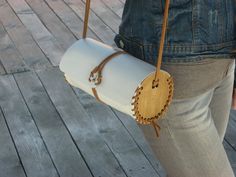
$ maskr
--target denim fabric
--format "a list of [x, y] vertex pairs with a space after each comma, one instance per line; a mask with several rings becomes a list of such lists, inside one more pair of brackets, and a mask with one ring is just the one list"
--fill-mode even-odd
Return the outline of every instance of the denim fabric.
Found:
[[[236, 21], [234, 20], [235, 14], [235, 4], [234, 0], [210, 0], [206, 1], [200, 0], [171, 0], [169, 13], [168, 26], [166, 36], [163, 62], [183, 62], [196, 61], [205, 58], [234, 58], [236, 52], [235, 48], [236, 44], [236, 38], [235, 27]], [[152, 64], [156, 64], [156, 60], [159, 40], [161, 35], [161, 31], [164, 6], [164, 0], [126, 0], [122, 18], [122, 22], [119, 27], [119, 34], [116, 35], [114, 40], [118, 47], [122, 48], [135, 56]]]

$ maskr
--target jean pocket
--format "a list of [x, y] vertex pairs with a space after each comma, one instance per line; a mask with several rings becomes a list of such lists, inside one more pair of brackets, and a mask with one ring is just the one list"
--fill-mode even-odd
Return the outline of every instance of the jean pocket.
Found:
[[226, 73], [226, 75], [229, 75], [235, 72], [235, 59], [234, 59], [229, 63]]
[[137, 42], [134, 40], [123, 36], [119, 34], [117, 34], [114, 39], [114, 41], [118, 48], [120, 48], [127, 52], [133, 56], [142, 60], [144, 60], [144, 49], [143, 45], [138, 42]]

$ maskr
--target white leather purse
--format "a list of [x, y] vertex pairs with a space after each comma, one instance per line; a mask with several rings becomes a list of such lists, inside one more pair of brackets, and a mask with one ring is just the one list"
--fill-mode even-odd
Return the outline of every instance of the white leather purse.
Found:
[[166, 1], [162, 32], [159, 51], [158, 62], [156, 67], [133, 56], [118, 48], [114, 48], [110, 46], [90, 38], [86, 38], [90, 5], [90, 0], [87, 0], [84, 23], [83, 38], [74, 43], [66, 52], [62, 58], [59, 66], [61, 71], [64, 72], [66, 80], [72, 85], [81, 89], [94, 97], [99, 101], [111, 106], [122, 112], [131, 116], [138, 122], [142, 124], [152, 124], [156, 131], [158, 137], [159, 135], [160, 127], [156, 120], [162, 117], [162, 116], [166, 111], [172, 99], [173, 93], [173, 80], [169, 73], [160, 69], [162, 58], [163, 48], [168, 16], [169, 0]]

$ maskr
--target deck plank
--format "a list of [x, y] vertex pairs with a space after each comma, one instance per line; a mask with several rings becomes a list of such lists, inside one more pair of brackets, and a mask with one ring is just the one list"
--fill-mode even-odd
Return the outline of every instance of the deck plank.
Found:
[[104, 139], [123, 167], [126, 172], [128, 176], [132, 177], [157, 176], [161, 176], [154, 169], [146, 157], [140, 149], [116, 116], [108, 106], [100, 103], [95, 99], [91, 96], [84, 92], [79, 89], [74, 88], [79, 99], [82, 104], [86, 110], [97, 126], [100, 134]]
[[38, 44], [47, 57], [48, 57], [53, 65], [56, 66], [58, 65], [62, 56], [65, 51], [60, 44], [56, 39], [48, 30], [40, 20], [34, 12], [27, 4], [24, 0], [16, 0], [18, 1], [12, 0], [8, 0], [8, 2], [17, 15], [25, 26], [31, 33], [35, 40]]
[[236, 123], [236, 110], [231, 110], [230, 116], [232, 120], [234, 120]]
[[23, 57], [25, 62], [30, 68], [35, 69], [40, 69], [51, 66], [49, 61], [33, 39], [30, 32], [27, 30], [21, 22], [5, 0], [0, 0], [0, 20], [8, 34], [14, 43], [14, 44], [19, 51]]
[[56, 39], [64, 49], [66, 49], [70, 47], [76, 40], [75, 36], [72, 33], [62, 22], [47, 5], [44, 0], [25, 0], [34, 12], [39, 18], [45, 26], [51, 33]]
[[0, 106], [2, 107], [3, 113], [5, 117], [13, 138], [21, 160], [25, 170], [27, 177], [44, 177], [48, 176], [53, 177], [58, 177], [58, 175], [40, 135], [28, 109], [24, 101], [12, 75], [0, 76]]
[[[63, 22], [73, 33], [77, 38], [82, 38], [83, 20], [75, 14], [72, 10], [64, 1], [60, 0], [54, 1], [56, 0], [45, 0], [48, 5], [53, 10], [55, 14], [57, 14]], [[100, 40], [98, 36], [89, 28], [88, 29], [88, 36], [94, 38], [92, 39]]]
[[25, 63], [23, 59], [23, 58], [15, 47], [14, 44], [8, 35], [3, 26], [1, 22], [0, 23], [0, 59], [5, 69], [8, 74], [10, 73], [21, 72], [28, 70], [28, 68]]
[[126, 0], [120, 0], [121, 2], [125, 4]]
[[[115, 46], [114, 40], [113, 39], [115, 35], [115, 32], [110, 29], [101, 19], [101, 18], [96, 15], [93, 11], [90, 11], [89, 22], [89, 26], [103, 42], [109, 45]], [[80, 0], [64, 0], [69, 7], [82, 19], [84, 19], [85, 3]]]
[[165, 170], [163, 168], [160, 163], [156, 158], [153, 152], [145, 139], [145, 138], [137, 123], [132, 117], [125, 114], [113, 108], [111, 108], [120, 120], [125, 128], [126, 128], [130, 135], [134, 140], [136, 143], [140, 148], [154, 168], [160, 176], [166, 176]]
[[[121, 18], [109, 8], [100, 0], [95, 0], [97, 1], [91, 1], [91, 6], [90, 11], [93, 11], [104, 23], [105, 24], [115, 33], [118, 33], [118, 29], [121, 22]], [[87, 1], [85, 0], [81, 0], [85, 3]], [[110, 4], [113, 4], [113, 2], [110, 2]]]
[[95, 177], [103, 176], [106, 177], [126, 177], [126, 175], [121, 167], [119, 163], [104, 141], [99, 135], [97, 131], [97, 128], [92, 119], [88, 115], [78, 100], [75, 94], [71, 88], [66, 82], [63, 75], [58, 68], [53, 68], [45, 71], [41, 71], [37, 72], [43, 84], [46, 89], [48, 94], [66, 125], [77, 145], [84, 157], [92, 172]]
[[41, 83], [36, 75], [32, 72], [26, 72], [24, 73], [15, 74], [16, 81], [24, 97], [32, 115], [33, 115], [35, 121], [50, 154], [59, 173], [60, 177], [78, 177], [76, 176], [92, 177], [92, 176], [82, 157], [72, 139], [64, 124], [53, 105]]
[[113, 0], [112, 2], [109, 0], [101, 0], [105, 5], [111, 9], [114, 13], [120, 17], [121, 20], [122, 16], [123, 10], [124, 9], [124, 5], [121, 1], [117, 0]]
[[236, 175], [236, 152], [234, 148], [226, 141], [224, 141], [223, 144], [225, 149], [230, 162], [230, 163], [235, 175]]
[[230, 117], [229, 122], [227, 128], [226, 135], [225, 133], [225, 138], [230, 145], [236, 150], [236, 126], [235, 113], [236, 113], [235, 111], [231, 111], [230, 113]]
[[0, 176], [3, 177], [26, 177], [20, 160], [18, 156], [13, 142], [5, 121], [1, 108], [0, 109], [0, 131], [1, 129], [0, 138], [1, 149], [0, 152]]

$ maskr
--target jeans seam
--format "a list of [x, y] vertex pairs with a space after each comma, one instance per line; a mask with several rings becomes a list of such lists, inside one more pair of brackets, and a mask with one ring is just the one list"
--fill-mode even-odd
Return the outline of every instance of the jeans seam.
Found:
[[[234, 72], [235, 62], [234, 60], [227, 65], [227, 70], [226, 70], [222, 79], [223, 79], [228, 76], [231, 72]], [[232, 71], [230, 72], [230, 68]], [[233, 69], [231, 69], [231, 66]], [[234, 67], [233, 67], [234, 66]]]

